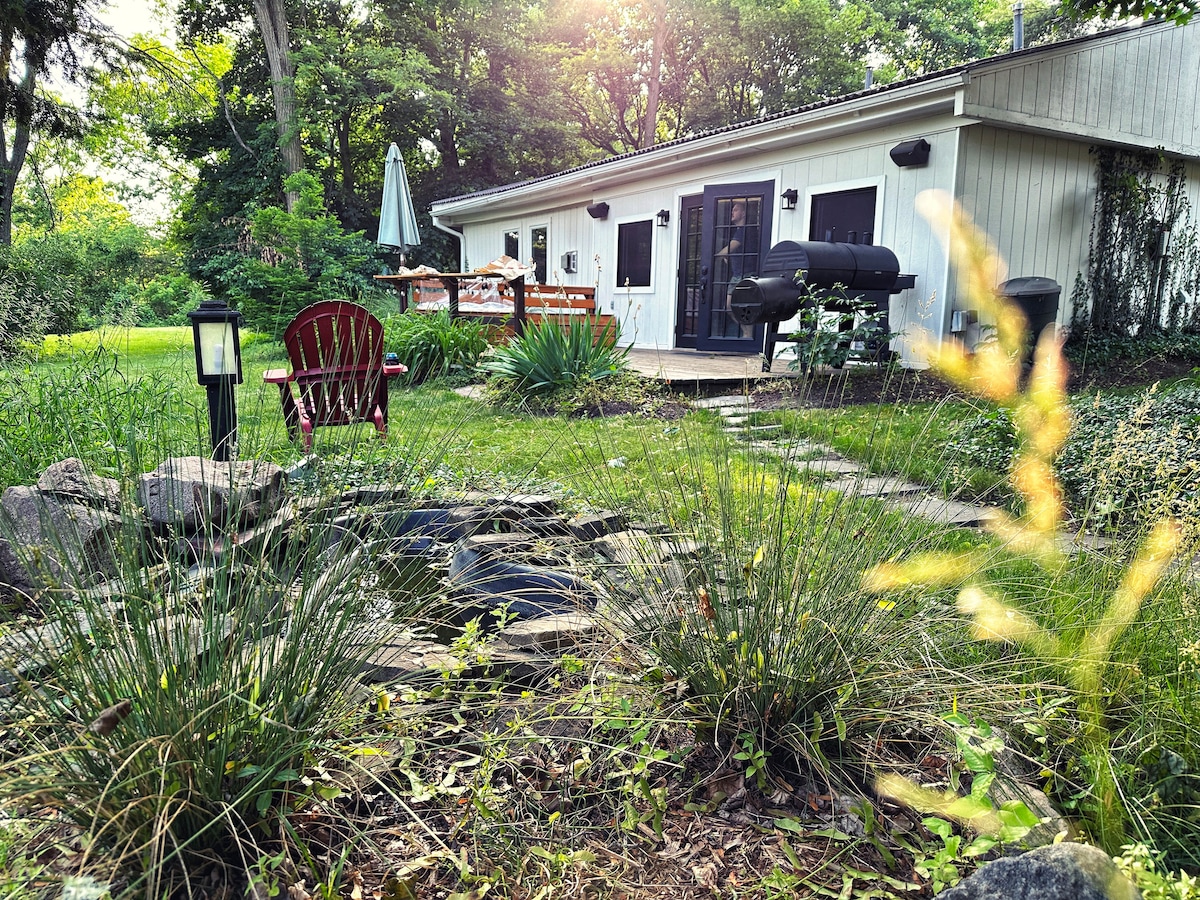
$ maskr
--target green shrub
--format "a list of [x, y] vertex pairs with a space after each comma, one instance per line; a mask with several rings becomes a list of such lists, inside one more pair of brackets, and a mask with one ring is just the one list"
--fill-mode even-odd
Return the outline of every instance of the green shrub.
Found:
[[1169, 515], [1177, 518], [1194, 539], [1200, 530], [1200, 441], [1195, 440], [1200, 427], [1200, 387], [1186, 387], [1163, 393], [1155, 387], [1139, 395], [1125, 395], [1079, 399], [1072, 404], [1073, 428], [1068, 442], [1056, 461], [1056, 471], [1074, 509], [1094, 522], [1123, 530], [1141, 528]]
[[404, 314], [390, 317], [385, 320], [385, 351], [396, 353], [402, 363], [408, 366], [407, 381], [416, 385], [432, 378], [454, 375], [470, 375], [474, 373], [480, 358], [488, 347], [489, 326], [472, 319], [461, 318], [452, 320], [446, 311], [424, 314], [411, 311]]
[[1016, 428], [1008, 412], [1003, 407], [976, 415], [959, 423], [954, 430], [954, 436], [946, 447], [950, 454], [968, 464], [1005, 473], [1010, 466], [1018, 445]]
[[200, 266], [200, 273], [228, 296], [246, 318], [249, 327], [278, 337], [301, 309], [321, 300], [348, 298], [360, 303], [366, 295], [381, 293], [371, 278], [377, 270], [375, 245], [367, 241], [361, 232], [345, 233], [336, 217], [327, 213], [319, 181], [304, 171], [287, 178], [285, 189], [299, 193], [291, 212], [275, 206], [248, 209], [246, 228], [236, 250], [215, 255]]
[[483, 367], [493, 378], [525, 399], [544, 396], [564, 388], [608, 378], [627, 368], [627, 349], [615, 346], [620, 332], [615, 324], [607, 324], [597, 332], [593, 324], [584, 316], [571, 316], [567, 328], [562, 328], [557, 320], [547, 319], [528, 326], [523, 336], [516, 337], [506, 346], [498, 348], [492, 357], [484, 361]]

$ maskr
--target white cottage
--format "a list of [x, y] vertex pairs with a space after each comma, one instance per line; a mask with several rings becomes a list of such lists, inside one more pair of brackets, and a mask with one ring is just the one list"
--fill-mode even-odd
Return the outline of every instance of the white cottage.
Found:
[[[625, 342], [641, 347], [757, 352], [762, 349], [762, 330], [739, 327], [727, 313], [727, 293], [738, 276], [753, 274], [763, 254], [780, 241], [830, 240], [884, 245], [895, 252], [902, 272], [915, 275], [915, 287], [891, 296], [891, 327], [911, 335], [920, 327], [943, 335], [966, 328], [946, 252], [914, 207], [914, 198], [927, 188], [949, 191], [997, 244], [1012, 276], [1044, 276], [1064, 286], [1059, 321], [1070, 317], [1066, 296], [1078, 273], [1086, 272], [1095, 190], [1093, 145], [1162, 150], [1186, 161], [1189, 201], [1200, 209], [1200, 19], [1188, 26], [1152, 23], [1016, 52], [682, 139], [536, 179], [436, 202], [432, 210], [435, 225], [460, 237], [463, 268], [488, 262], [503, 253], [538, 264], [540, 281], [596, 286], [597, 307], [620, 317]], [[908, 342], [901, 336], [897, 347], [908, 357]]]

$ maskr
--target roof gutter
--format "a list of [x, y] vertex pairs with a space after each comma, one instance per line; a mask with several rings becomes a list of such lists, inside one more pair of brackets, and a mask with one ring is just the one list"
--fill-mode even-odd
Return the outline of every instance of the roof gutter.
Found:
[[463, 234], [459, 231], [451, 227], [444, 225], [440, 220], [439, 216], [435, 214], [431, 216], [432, 223], [435, 228], [455, 238], [457, 242], [459, 262], [457, 272], [464, 272], [466, 264], [465, 255], [465, 246], [463, 240]]

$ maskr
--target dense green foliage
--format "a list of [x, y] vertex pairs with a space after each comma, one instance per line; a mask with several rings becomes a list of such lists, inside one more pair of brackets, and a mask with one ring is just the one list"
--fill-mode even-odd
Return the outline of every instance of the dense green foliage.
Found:
[[1074, 290], [1072, 318], [1073, 341], [1086, 340], [1091, 334], [1121, 337], [1149, 336], [1159, 332], [1200, 331], [1200, 304], [1197, 300], [1197, 288], [1200, 284], [1200, 239], [1188, 199], [1186, 171], [1182, 161], [1168, 161], [1161, 153], [1122, 151], [1109, 148], [1094, 148], [1097, 184], [1086, 279], [1081, 276]]
[[626, 368], [626, 350], [615, 345], [619, 335], [615, 320], [598, 329], [586, 316], [568, 316], [565, 323], [550, 317], [527, 326], [524, 334], [513, 338], [509, 344], [497, 348], [494, 354], [483, 363], [483, 369], [501, 384], [502, 389], [512, 390], [517, 401], [549, 395], [556, 391], [602, 380], [618, 374]]
[[276, 206], [250, 210], [236, 249], [213, 256], [201, 264], [200, 271], [217, 283], [243, 314], [249, 327], [278, 337], [301, 309], [324, 299], [350, 299], [360, 302], [366, 294], [383, 293], [370, 278], [377, 272], [376, 249], [361, 233], [346, 234], [337, 219], [326, 211], [319, 183], [305, 172], [290, 177], [285, 184], [298, 195], [291, 212]]
[[1072, 405], [1073, 427], [1071, 438], [1056, 462], [1056, 469], [1074, 507], [1090, 521], [1104, 523], [1126, 534], [1170, 515], [1185, 523], [1192, 538], [1200, 537], [1200, 440], [1200, 388], [1193, 386], [1172, 390], [1151, 390], [1141, 394], [1081, 399]]
[[389, 317], [384, 322], [386, 351], [396, 353], [408, 370], [404, 378], [408, 383], [419, 384], [431, 378], [450, 376], [468, 376], [474, 373], [480, 358], [489, 346], [488, 339], [491, 327], [468, 318], [451, 319], [446, 310], [428, 314], [411, 311], [405, 314]]

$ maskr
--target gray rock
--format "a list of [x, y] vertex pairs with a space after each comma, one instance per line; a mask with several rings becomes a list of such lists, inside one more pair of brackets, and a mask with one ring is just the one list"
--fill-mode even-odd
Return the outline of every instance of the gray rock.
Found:
[[988, 864], [958, 885], [939, 894], [939, 900], [1139, 900], [1140, 892], [1120, 871], [1109, 856], [1097, 848], [1083, 844], [1063, 843], [1038, 848], [1016, 857], [1001, 859]]
[[514, 648], [542, 652], [555, 652], [570, 648], [588, 640], [596, 638], [602, 634], [602, 630], [590, 616], [576, 612], [569, 612], [528, 620], [520, 620], [505, 627], [497, 635], [497, 639]]
[[7, 593], [31, 594], [44, 585], [66, 577], [72, 586], [84, 586], [117, 573], [117, 560], [115, 554], [123, 521], [117, 514], [44, 494], [35, 487], [15, 486], [6, 489], [0, 497], [0, 523], [4, 537], [0, 542], [0, 583], [8, 587]]
[[285, 477], [283, 469], [275, 464], [263, 462], [221, 462], [199, 457], [184, 457], [165, 460], [155, 471], [142, 475], [139, 486], [139, 498], [150, 519], [155, 525], [181, 527], [190, 531], [207, 523], [223, 527], [232, 519], [236, 522], [247, 523], [276, 511], [282, 502]]
[[42, 473], [37, 483], [38, 490], [62, 499], [73, 500], [85, 505], [105, 508], [115, 512], [121, 509], [120, 483], [115, 479], [98, 476], [90, 472], [78, 458], [68, 458], [50, 466]]

